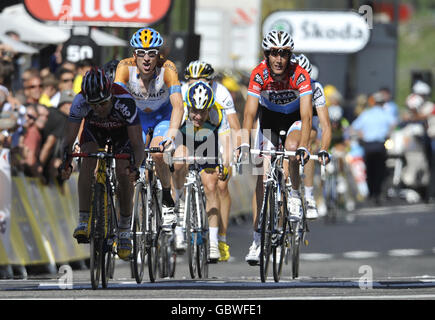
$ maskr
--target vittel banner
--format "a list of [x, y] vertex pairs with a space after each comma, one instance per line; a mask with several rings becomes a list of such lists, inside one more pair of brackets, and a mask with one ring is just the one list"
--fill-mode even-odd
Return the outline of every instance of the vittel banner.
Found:
[[369, 40], [370, 36], [370, 32], [369, 25], [364, 17], [355, 12], [321, 11], [282, 11], [273, 13], [266, 18], [263, 24], [263, 33], [265, 34], [272, 30], [282, 30], [290, 33], [294, 40], [296, 52], [319, 52], [342, 53], [352, 53], [357, 52], [363, 49]]
[[164, 17], [170, 8], [171, 0], [37, 0], [23, 0], [27, 10], [33, 17], [41, 21], [54, 22], [58, 21], [63, 23], [68, 22], [72, 24], [99, 25], [119, 26], [126, 25], [138, 25], [142, 26], [156, 22]]

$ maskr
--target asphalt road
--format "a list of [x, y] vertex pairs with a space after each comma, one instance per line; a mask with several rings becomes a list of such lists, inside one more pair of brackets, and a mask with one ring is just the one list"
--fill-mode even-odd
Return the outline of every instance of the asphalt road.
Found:
[[[301, 250], [300, 278], [292, 279], [290, 265], [286, 266], [280, 283], [273, 282], [272, 273], [266, 283], [261, 283], [259, 276], [259, 267], [251, 267], [243, 261], [252, 240], [252, 232], [249, 219], [238, 219], [238, 223], [231, 224], [228, 236], [232, 256], [229, 262], [210, 265], [209, 274], [211, 278], [204, 280], [192, 280], [189, 275], [185, 256], [178, 256], [175, 279], [161, 279], [151, 284], [146, 276], [142, 284], [137, 284], [131, 276], [128, 262], [117, 261], [115, 276], [107, 289], [91, 290], [88, 270], [72, 270], [72, 287], [65, 286], [60, 274], [56, 276], [39, 275], [23, 280], [0, 280], [0, 299], [94, 299], [115, 301], [120, 300], [160, 300], [165, 302], [165, 312], [172, 316], [182, 312], [183, 303], [199, 307], [190, 312], [201, 312], [200, 306], [207, 302], [212, 304], [203, 315], [215, 316], [224, 315], [226, 309], [216, 310], [216, 306], [225, 302], [233, 305], [244, 304], [255, 305], [254, 309], [242, 311], [254, 317], [267, 312], [260, 307], [267, 301], [294, 300], [435, 300], [435, 205], [399, 205], [358, 209], [347, 219], [331, 224], [320, 219], [310, 224], [309, 245]], [[267, 305], [268, 312], [272, 312], [273, 306]]]

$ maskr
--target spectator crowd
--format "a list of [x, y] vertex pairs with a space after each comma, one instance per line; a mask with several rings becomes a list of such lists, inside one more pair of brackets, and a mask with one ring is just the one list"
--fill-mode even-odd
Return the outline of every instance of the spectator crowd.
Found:
[[80, 90], [82, 76], [95, 64], [88, 59], [75, 64], [68, 61], [51, 68], [44, 68], [40, 70], [36, 68], [29, 68], [19, 73], [19, 81], [13, 77], [18, 75], [13, 59], [13, 55], [7, 46], [0, 45], [1, 60], [0, 58], [0, 148], [9, 148], [11, 165], [14, 174], [18, 171], [24, 172], [26, 176], [36, 177], [46, 184], [55, 182], [57, 177], [57, 169], [61, 163], [61, 146], [64, 129], [74, 97]]

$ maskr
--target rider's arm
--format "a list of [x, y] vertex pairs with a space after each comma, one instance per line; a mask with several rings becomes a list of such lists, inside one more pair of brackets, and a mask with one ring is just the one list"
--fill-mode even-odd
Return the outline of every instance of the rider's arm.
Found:
[[307, 94], [305, 95], [300, 97], [300, 112], [302, 124], [301, 131], [301, 137], [300, 141], [299, 146], [300, 147], [306, 148], [308, 151], [308, 146], [312, 125], [312, 115], [313, 111], [312, 104], [312, 94]]
[[138, 125], [132, 125], [128, 127], [128, 135], [134, 154], [135, 164], [135, 168], [139, 168], [145, 156], [144, 152], [145, 146], [142, 137], [142, 128], [140, 124], [136, 124]]
[[184, 111], [183, 99], [181, 93], [181, 87], [180, 83], [178, 79], [178, 75], [176, 67], [174, 63], [168, 60], [167, 60], [163, 66], [165, 69], [164, 80], [166, 84], [169, 89], [170, 99], [171, 104], [173, 108], [171, 116], [169, 128], [168, 133], [168, 137], [174, 140], [181, 125], [183, 119]]
[[247, 99], [245, 104], [244, 113], [243, 127], [242, 134], [242, 143], [246, 143], [246, 144], [250, 145], [250, 133], [253, 127], [258, 108], [259, 101], [258, 97], [254, 95], [248, 94]]
[[325, 150], [326, 152], [329, 148], [331, 142], [332, 132], [329, 115], [328, 110], [326, 106], [323, 106], [325, 107], [316, 108], [319, 119], [320, 125], [322, 129], [321, 146], [320, 150]]

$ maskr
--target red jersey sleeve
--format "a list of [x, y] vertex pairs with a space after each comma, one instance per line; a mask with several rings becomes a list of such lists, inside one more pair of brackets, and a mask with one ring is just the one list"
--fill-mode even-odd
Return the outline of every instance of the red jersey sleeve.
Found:
[[294, 77], [292, 78], [293, 82], [292, 86], [298, 90], [301, 97], [308, 94], [312, 94], [311, 79], [307, 71], [303, 68], [298, 65], [295, 67]]
[[265, 83], [264, 74], [265, 65], [263, 65], [264, 63], [263, 62], [259, 65], [252, 71], [248, 87], [248, 94], [259, 98], [262, 90]]

